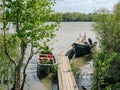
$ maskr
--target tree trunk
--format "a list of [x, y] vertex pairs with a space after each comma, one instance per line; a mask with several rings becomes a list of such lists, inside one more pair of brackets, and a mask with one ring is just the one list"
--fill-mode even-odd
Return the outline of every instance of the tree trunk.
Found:
[[29, 62], [33, 56], [33, 45], [31, 45], [30, 55], [25, 66], [23, 70], [23, 80], [21, 86], [21, 90], [23, 90], [26, 78], [27, 74], [26, 73], [26, 69], [29, 63]]
[[17, 70], [16, 68], [15, 74], [15, 78], [13, 88], [10, 90], [20, 90], [20, 68], [18, 68]]
[[16, 76], [16, 80], [15, 83], [16, 81], [15, 86], [15, 90], [20, 90], [20, 71], [17, 71]]

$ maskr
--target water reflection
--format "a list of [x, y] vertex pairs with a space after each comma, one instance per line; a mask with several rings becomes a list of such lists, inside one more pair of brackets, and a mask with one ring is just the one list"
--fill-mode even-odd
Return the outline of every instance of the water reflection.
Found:
[[40, 82], [46, 87], [46, 90], [52, 90], [52, 74], [49, 74], [45, 76], [46, 75], [40, 74], [42, 75], [38, 78], [40, 78]]
[[75, 66], [80, 67], [80, 71], [78, 72], [80, 72], [78, 77], [76, 77], [76, 81], [79, 88], [79, 90], [82, 90], [80, 89], [85, 90], [91, 90], [92, 85], [93, 81], [93, 65], [92, 54], [88, 54], [82, 57], [76, 58], [73, 60], [73, 61], [75, 65]]
[[75, 66], [80, 67], [84, 66], [84, 65], [88, 64], [88, 61], [92, 60], [92, 54], [88, 54], [81, 57], [77, 58], [76, 57], [73, 61], [74, 64], [75, 62]]

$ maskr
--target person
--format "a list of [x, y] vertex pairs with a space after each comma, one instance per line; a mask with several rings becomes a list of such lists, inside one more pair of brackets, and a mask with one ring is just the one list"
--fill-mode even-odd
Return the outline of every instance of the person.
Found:
[[83, 86], [81, 86], [81, 89], [84, 90], [88, 90]]
[[88, 38], [88, 41], [90, 45], [92, 45], [92, 41], [91, 38]]
[[49, 48], [50, 47], [46, 46], [46, 50], [49, 50]]
[[51, 54], [51, 51], [50, 51], [48, 46], [47, 45], [43, 51], [41, 51], [41, 54]]

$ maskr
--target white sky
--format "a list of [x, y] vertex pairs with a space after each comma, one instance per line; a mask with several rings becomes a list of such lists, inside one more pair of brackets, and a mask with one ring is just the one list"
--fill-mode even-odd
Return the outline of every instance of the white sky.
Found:
[[115, 4], [119, 1], [120, 1], [120, 0], [56, 0], [56, 3], [54, 7], [53, 7], [56, 11], [61, 12], [76, 12], [87, 13], [94, 12], [94, 11], [99, 9], [100, 8], [106, 8], [110, 10], [111, 11], [112, 11]]

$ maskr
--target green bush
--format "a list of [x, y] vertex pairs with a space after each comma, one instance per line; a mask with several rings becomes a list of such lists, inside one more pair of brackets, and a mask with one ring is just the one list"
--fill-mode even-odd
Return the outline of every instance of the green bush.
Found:
[[71, 69], [75, 77], [77, 77], [79, 74], [79, 67], [75, 66], [75, 64], [73, 63], [71, 63]]

